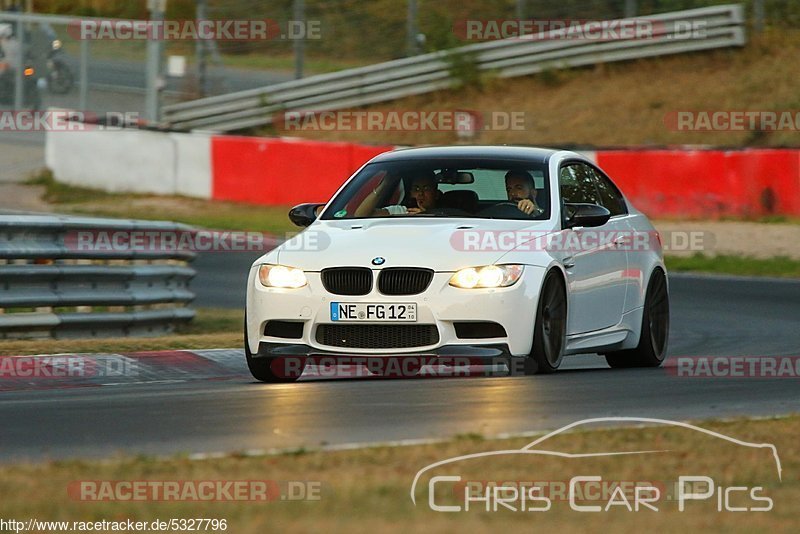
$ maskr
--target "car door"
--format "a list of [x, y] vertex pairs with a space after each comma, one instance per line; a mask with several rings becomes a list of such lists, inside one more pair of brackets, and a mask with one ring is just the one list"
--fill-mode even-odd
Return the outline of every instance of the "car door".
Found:
[[626, 295], [623, 313], [627, 313], [633, 308], [644, 305], [637, 296], [643, 293], [642, 283], [644, 278], [641, 266], [647, 263], [641, 257], [649, 252], [646, 243], [655, 237], [647, 233], [643, 246], [641, 232], [636, 231], [635, 221], [636, 217], [630, 215], [624, 197], [612, 180], [599, 169], [592, 167], [595, 177], [601, 204], [609, 210], [612, 216], [608, 224], [613, 223], [613, 231], [621, 230], [624, 236], [614, 238], [619, 250], [625, 249], [627, 267], [623, 280], [626, 285]]
[[[612, 217], [604, 226], [590, 228], [577, 227], [565, 230], [562, 234], [565, 254], [562, 261], [566, 270], [570, 294], [568, 313], [568, 335], [590, 332], [617, 325], [622, 317], [626, 294], [625, 274], [627, 267], [627, 254], [618, 242], [625, 234], [625, 223], [618, 217]], [[561, 196], [562, 218], [564, 223], [565, 203], [589, 203], [603, 205], [597, 184], [597, 175], [591, 166], [583, 162], [564, 162], [559, 171], [559, 185]]]

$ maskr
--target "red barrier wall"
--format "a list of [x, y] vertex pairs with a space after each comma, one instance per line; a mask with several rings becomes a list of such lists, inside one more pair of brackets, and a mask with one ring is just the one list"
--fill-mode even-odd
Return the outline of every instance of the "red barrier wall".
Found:
[[[725, 216], [746, 217], [774, 214], [800, 215], [800, 151], [775, 149], [735, 150], [638, 150], [596, 151], [596, 159], [640, 210], [653, 217], [687, 217], [712, 218]], [[355, 170], [372, 157], [394, 147], [288, 139], [216, 136], [211, 141], [212, 198], [268, 205], [291, 205], [303, 202], [325, 202]]]
[[292, 205], [304, 202], [326, 202], [347, 178], [364, 163], [376, 155], [394, 148], [340, 143], [301, 140], [228, 136], [214, 136], [211, 143], [212, 187], [212, 199], [239, 201], [267, 205]]
[[773, 214], [800, 215], [800, 151], [794, 150], [755, 149], [738, 151], [704, 150], [653, 150], [597, 151], [597, 164], [611, 176], [637, 208], [652, 217], [681, 216], [712, 218], [726, 216], [757, 216]]

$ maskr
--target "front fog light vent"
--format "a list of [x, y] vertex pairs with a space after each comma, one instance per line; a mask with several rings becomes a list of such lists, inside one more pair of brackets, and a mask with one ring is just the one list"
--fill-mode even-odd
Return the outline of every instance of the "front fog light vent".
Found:
[[303, 330], [303, 322], [273, 320], [267, 322], [264, 331], [264, 336], [291, 339], [298, 339], [302, 338]]

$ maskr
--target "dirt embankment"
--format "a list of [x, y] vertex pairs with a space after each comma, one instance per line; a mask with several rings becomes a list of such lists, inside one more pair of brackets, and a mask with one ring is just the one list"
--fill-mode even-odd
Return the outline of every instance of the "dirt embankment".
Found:
[[743, 222], [739, 221], [655, 221], [656, 228], [662, 233], [662, 237], [668, 249], [666, 253], [673, 255], [689, 256], [699, 252], [708, 256], [723, 255], [734, 255], [758, 258], [769, 258], [783, 256], [800, 260], [800, 224]]

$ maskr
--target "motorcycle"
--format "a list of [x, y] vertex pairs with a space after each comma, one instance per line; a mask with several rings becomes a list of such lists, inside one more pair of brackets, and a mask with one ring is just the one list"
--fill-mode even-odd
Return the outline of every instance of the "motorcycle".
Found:
[[72, 90], [75, 81], [72, 71], [64, 59], [64, 53], [62, 49], [62, 42], [58, 39], [53, 39], [51, 43], [51, 47], [48, 53], [46, 62], [47, 68], [47, 85], [50, 91], [55, 94], [64, 94], [68, 93]]

